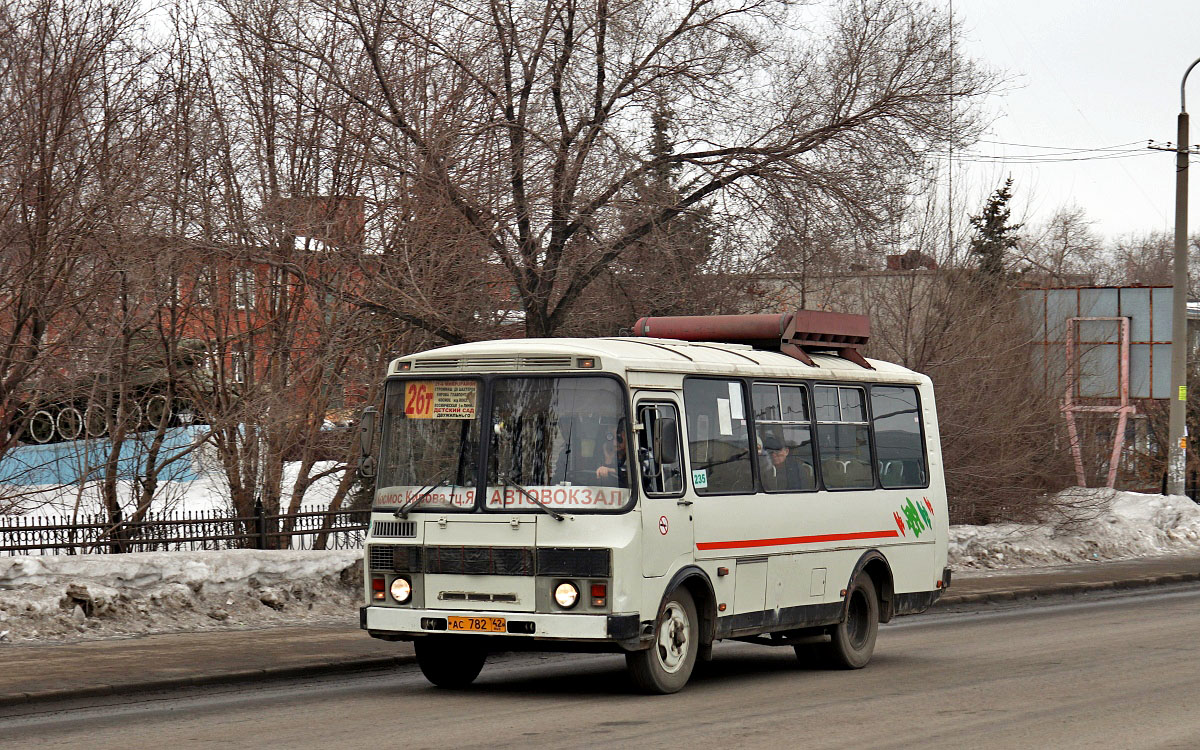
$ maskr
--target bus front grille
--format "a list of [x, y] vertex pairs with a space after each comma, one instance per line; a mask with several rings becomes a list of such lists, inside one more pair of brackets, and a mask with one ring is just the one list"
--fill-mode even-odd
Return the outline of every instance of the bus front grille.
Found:
[[518, 547], [479, 547], [435, 546], [426, 548], [425, 563], [425, 572], [439, 574], [519, 575], [524, 576], [534, 575], [534, 557], [532, 548]]
[[369, 549], [370, 570], [413, 573], [476, 575], [586, 577], [611, 577], [611, 550], [602, 548], [552, 548], [464, 546], [371, 545]]
[[372, 570], [381, 571], [417, 573], [423, 572], [423, 548], [409, 545], [371, 545], [369, 552], [370, 566]]
[[369, 548], [369, 568], [374, 571], [393, 571], [393, 548], [389, 546], [384, 546], [374, 545]]
[[540, 548], [538, 552], [537, 568], [539, 575], [594, 577], [609, 577], [611, 573], [611, 552], [607, 549], [583, 548]]
[[575, 364], [572, 355], [540, 354], [528, 355], [498, 356], [481, 356], [458, 358], [436, 358], [414, 359], [411, 364], [411, 371], [443, 371], [447, 370], [488, 372], [499, 370], [558, 370], [573, 369]]
[[371, 532], [373, 536], [383, 538], [416, 538], [416, 521], [377, 521], [372, 524]]

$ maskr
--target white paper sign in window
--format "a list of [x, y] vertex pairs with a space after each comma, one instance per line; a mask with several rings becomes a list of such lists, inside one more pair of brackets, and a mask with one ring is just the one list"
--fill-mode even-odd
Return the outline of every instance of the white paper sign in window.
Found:
[[716, 398], [719, 435], [732, 436], [733, 432], [730, 405], [730, 401], [726, 399]]
[[729, 388], [730, 398], [729, 403], [732, 419], [741, 420], [745, 419], [741, 389], [741, 384], [737, 382], [729, 382]]

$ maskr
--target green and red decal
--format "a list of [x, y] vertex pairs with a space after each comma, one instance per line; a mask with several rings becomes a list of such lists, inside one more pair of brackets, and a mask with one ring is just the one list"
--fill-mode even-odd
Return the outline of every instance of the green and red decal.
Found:
[[932, 530], [932, 524], [931, 517], [934, 513], [932, 505], [926, 496], [922, 498], [922, 503], [916, 503], [910, 498], [906, 498], [906, 503], [902, 505], [899, 511], [892, 513], [900, 533], [906, 536], [908, 531], [912, 531], [914, 538], [919, 538], [922, 532]]

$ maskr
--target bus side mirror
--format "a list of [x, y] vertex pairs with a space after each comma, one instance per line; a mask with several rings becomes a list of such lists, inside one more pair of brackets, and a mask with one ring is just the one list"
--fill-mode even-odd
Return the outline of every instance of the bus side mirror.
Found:
[[677, 421], [672, 417], [659, 417], [657, 428], [661, 442], [659, 449], [661, 461], [665, 465], [675, 464], [679, 462], [679, 451]]
[[374, 406], [367, 406], [363, 411], [360, 418], [358, 435], [360, 448], [359, 471], [364, 477], [373, 477], [375, 473], [375, 462], [372, 453], [376, 426], [377, 410]]

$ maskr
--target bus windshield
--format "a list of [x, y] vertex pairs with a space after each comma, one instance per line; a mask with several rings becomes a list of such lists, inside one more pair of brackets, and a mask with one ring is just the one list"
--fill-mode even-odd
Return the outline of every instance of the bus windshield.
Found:
[[474, 380], [411, 380], [388, 382], [385, 397], [383, 420], [384, 429], [375, 505], [386, 506], [468, 510], [474, 508], [478, 466], [481, 398], [481, 382]]
[[[541, 512], [540, 506], [566, 511], [621, 511], [630, 502], [630, 460], [627, 454], [628, 416], [624, 393], [618, 381], [608, 377], [501, 377], [492, 382], [492, 413], [484, 420], [481, 380], [414, 380], [389, 382], [386, 390], [376, 506], [412, 510], [474, 510], [479, 504], [488, 510]], [[483, 424], [489, 441], [485, 503], [475, 502]]]
[[608, 377], [534, 378], [515, 377], [497, 380], [494, 385], [490, 456], [488, 463], [486, 505], [488, 510], [537, 509], [531, 495], [546, 506], [558, 510], [621, 510], [630, 500], [630, 462], [627, 455], [628, 421], [624, 396], [618, 381]]

